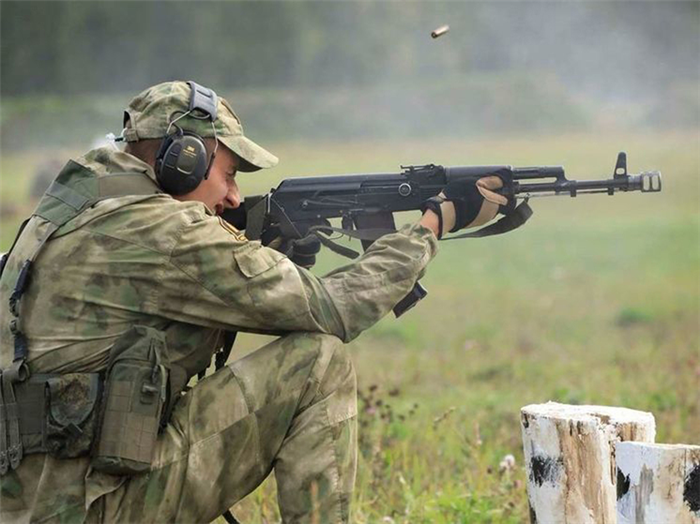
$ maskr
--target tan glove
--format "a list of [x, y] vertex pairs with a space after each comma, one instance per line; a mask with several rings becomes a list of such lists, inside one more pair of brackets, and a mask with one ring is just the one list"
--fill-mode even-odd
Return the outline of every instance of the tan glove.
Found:
[[428, 200], [424, 205], [424, 209], [430, 209], [436, 213], [440, 221], [440, 239], [447, 232], [455, 232], [462, 229], [480, 226], [494, 219], [498, 213], [506, 214], [515, 207], [515, 200], [495, 192], [495, 190], [502, 188], [504, 184], [502, 178], [496, 175], [491, 175], [474, 181], [462, 179], [449, 183], [439, 195]]
[[475, 219], [467, 224], [464, 228], [476, 227], [484, 224], [495, 218], [502, 209], [508, 206], [509, 202], [508, 198], [493, 191], [503, 187], [503, 182], [500, 177], [493, 175], [478, 179], [476, 183], [476, 187], [483, 199], [480, 209]]

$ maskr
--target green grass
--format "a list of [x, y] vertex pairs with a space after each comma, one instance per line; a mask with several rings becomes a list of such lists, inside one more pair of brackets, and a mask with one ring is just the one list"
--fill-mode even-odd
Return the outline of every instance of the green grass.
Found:
[[[527, 521], [526, 481], [522, 461], [519, 409], [526, 404], [553, 401], [624, 406], [653, 412], [657, 420], [657, 441], [699, 444], [700, 424], [700, 151], [697, 133], [484, 139], [476, 142], [345, 143], [290, 143], [269, 145], [282, 159], [281, 166], [268, 173], [241, 175], [240, 182], [246, 193], [262, 192], [275, 185], [279, 178], [291, 175], [396, 170], [399, 164], [436, 162], [448, 165], [509, 163], [514, 165], [563, 164], [573, 179], [610, 177], [618, 149], [626, 149], [631, 173], [658, 168], [664, 175], [663, 193], [532, 200], [535, 215], [525, 228], [501, 237], [443, 243], [423, 282], [431, 295], [398, 321], [389, 317], [352, 343], [361, 393], [360, 454], [353, 523], [518, 523]], [[2, 228], [0, 244], [6, 250], [20, 218], [12, 210], [31, 210], [24, 198], [39, 152], [2, 156]], [[243, 522], [278, 522], [272, 479], [233, 509]], [[264, 343], [264, 337], [244, 335], [235, 351], [239, 356]], [[334, 254], [324, 254], [316, 269], [317, 274], [345, 262]], [[516, 457], [516, 469], [499, 473], [499, 462], [509, 453]], [[383, 409], [365, 409], [380, 399], [391, 406], [391, 416]]]

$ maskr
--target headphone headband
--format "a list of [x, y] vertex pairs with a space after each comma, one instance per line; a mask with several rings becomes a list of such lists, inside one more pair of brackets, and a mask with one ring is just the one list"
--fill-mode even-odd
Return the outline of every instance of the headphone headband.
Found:
[[206, 114], [213, 122], [217, 119], [218, 109], [218, 98], [215, 92], [192, 81], [187, 82], [191, 89], [191, 91], [188, 112], [192, 112], [198, 110]]

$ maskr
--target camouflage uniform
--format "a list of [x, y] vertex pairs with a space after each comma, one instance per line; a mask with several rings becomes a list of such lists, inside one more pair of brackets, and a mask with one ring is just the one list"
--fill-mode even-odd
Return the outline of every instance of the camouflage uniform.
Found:
[[[59, 460], [42, 453], [25, 456], [19, 468], [0, 478], [0, 522], [209, 522], [257, 487], [274, 468], [278, 483], [280, 508], [285, 522], [347, 522], [356, 464], [356, 389], [353, 365], [343, 345], [379, 320], [409, 291], [436, 251], [436, 238], [427, 228], [410, 225], [377, 241], [360, 259], [320, 278], [299, 267], [278, 252], [249, 241], [199, 202], [180, 202], [163, 193], [114, 197], [99, 202], [59, 229], [46, 244], [35, 263], [31, 284], [22, 300], [23, 326], [29, 342], [29, 363], [33, 374], [104, 371], [111, 345], [133, 325], [149, 326], [165, 333], [171, 361], [183, 367], [190, 377], [205, 367], [221, 342], [222, 329], [286, 335], [200, 381], [178, 401], [167, 428], [158, 440], [151, 472], [128, 477], [104, 474], [91, 469], [89, 457]], [[12, 284], [30, 242], [43, 227], [42, 219], [34, 217], [15, 246], [0, 283], [0, 368], [13, 360], [7, 305]], [[100, 148], [75, 161], [101, 182], [118, 173], [139, 173], [155, 182], [152, 168], [129, 154]], [[252, 149], [244, 151], [253, 169], [271, 158], [261, 160]]]

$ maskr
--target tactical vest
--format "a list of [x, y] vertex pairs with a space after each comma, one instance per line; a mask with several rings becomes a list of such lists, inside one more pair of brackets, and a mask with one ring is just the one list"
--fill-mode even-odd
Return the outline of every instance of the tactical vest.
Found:
[[[91, 373], [52, 375], [45, 374], [32, 376], [27, 364], [28, 348], [22, 325], [22, 297], [30, 283], [33, 264], [46, 242], [62, 227], [99, 202], [111, 198], [127, 196], [143, 196], [129, 203], [148, 199], [162, 192], [153, 180], [143, 173], [115, 173], [100, 175], [71, 160], [62, 170], [46, 192], [31, 217], [23, 223], [11, 248], [0, 260], [0, 275], [14, 283], [9, 300], [10, 323], [9, 327], [14, 343], [14, 350], [11, 364], [0, 370], [0, 475], [17, 468], [24, 453], [60, 451], [62, 457], [78, 456], [83, 448], [91, 446], [91, 442], [81, 442], [85, 437], [83, 427], [96, 425], [96, 421], [77, 419], [69, 398], [77, 392], [89, 402], [96, 402], [101, 384], [99, 374]], [[50, 409], [59, 429], [47, 427], [46, 399], [49, 394], [54, 394]], [[12, 261], [14, 248], [21, 239], [25, 260]], [[93, 420], [98, 417], [92, 413]]]

